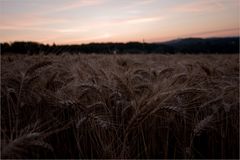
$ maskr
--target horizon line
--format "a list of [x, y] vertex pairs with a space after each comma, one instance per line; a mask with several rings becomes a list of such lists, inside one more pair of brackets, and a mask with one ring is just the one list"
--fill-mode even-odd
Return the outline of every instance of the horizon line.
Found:
[[49, 45], [85, 45], [94, 43], [98, 44], [115, 43], [123, 43], [123, 44], [135, 42], [140, 43], [146, 43], [150, 44], [159, 43], [164, 43], [176, 40], [191, 39], [191, 38], [196, 39], [204, 39], [221, 38], [240, 38], [240, 35], [236, 35], [234, 36], [209, 36], [211, 37], [192, 36], [184, 37], [174, 38], [167, 40], [151, 41], [147, 42], [143, 39], [140, 41], [135, 40], [123, 42], [124, 41], [107, 41], [109, 42], [103, 41], [95, 41], [84, 43], [58, 43], [54, 42], [50, 43], [46, 43], [37, 41], [25, 40], [17, 40], [6, 42], [0, 42], [0, 44], [8, 43], [9, 44], [17, 42], [31, 42], [40, 44]]

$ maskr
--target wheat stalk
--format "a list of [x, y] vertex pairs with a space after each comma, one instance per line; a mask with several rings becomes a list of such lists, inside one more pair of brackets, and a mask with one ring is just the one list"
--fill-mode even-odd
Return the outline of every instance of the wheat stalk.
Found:
[[213, 122], [214, 116], [212, 115], [210, 115], [206, 117], [195, 125], [195, 127], [193, 131], [193, 135], [196, 136], [200, 136], [202, 132], [209, 128], [211, 128], [211, 126]]
[[25, 74], [27, 77], [27, 75], [31, 75], [39, 69], [41, 68], [52, 64], [52, 62], [48, 61], [43, 61], [45, 62], [40, 62], [35, 64], [28, 69]]

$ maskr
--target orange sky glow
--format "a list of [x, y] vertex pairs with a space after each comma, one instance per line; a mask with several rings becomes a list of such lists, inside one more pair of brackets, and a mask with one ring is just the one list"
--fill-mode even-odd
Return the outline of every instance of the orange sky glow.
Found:
[[160, 42], [178, 38], [195, 37], [216, 37], [239, 36], [239, 14], [240, 0], [146, 0], [70, 0], [0, 0], [0, 42], [27, 41], [34, 41], [43, 43], [70, 44], [74, 44], [96, 42], [124, 42], [133, 41]]

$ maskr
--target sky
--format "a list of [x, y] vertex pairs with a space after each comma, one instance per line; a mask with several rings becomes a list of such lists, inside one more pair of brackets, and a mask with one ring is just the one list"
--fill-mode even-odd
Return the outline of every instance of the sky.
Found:
[[131, 41], [160, 42], [179, 38], [194, 37], [214, 37], [239, 36], [239, 16], [240, 0], [0, 0], [0, 42], [27, 41], [32, 41], [51, 44], [53, 43], [60, 44], [74, 44], [96, 42], [127, 42]]

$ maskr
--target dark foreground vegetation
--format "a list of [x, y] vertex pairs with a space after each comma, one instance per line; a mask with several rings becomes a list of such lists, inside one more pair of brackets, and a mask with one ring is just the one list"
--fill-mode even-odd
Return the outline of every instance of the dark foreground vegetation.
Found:
[[239, 158], [239, 66], [238, 55], [129, 55], [71, 55], [67, 54], [57, 55], [1, 55], [1, 158], [29, 158], [63, 158], [67, 159], [74, 158], [186, 158]]
[[2, 43], [1, 48], [2, 54], [16, 53], [27, 54], [37, 54], [42, 53], [46, 54], [53, 53], [59, 54], [64, 53], [102, 53], [111, 54], [116, 53], [120, 54], [125, 53], [172, 53], [170, 54], [179, 53], [190, 53], [194, 54], [205, 53], [238, 53], [239, 51], [239, 37], [235, 37], [231, 38], [210, 38], [206, 39], [196, 38], [180, 39], [162, 43], [141, 43], [137, 42], [121, 43], [94, 43], [78, 45], [46, 45], [34, 42], [24, 42]]

